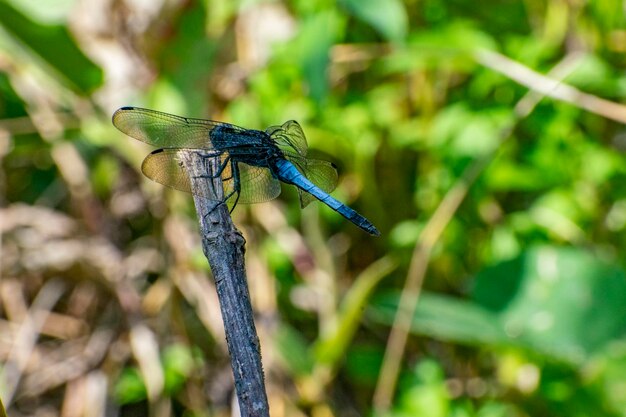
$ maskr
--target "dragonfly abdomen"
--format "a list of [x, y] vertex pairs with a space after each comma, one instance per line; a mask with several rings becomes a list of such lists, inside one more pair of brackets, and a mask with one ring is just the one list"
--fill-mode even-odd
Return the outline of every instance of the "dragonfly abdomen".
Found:
[[373, 235], [379, 236], [380, 232], [377, 229], [370, 221], [348, 206], [334, 198], [314, 184], [301, 173], [297, 169], [291, 162], [283, 159], [278, 159], [275, 163], [275, 173], [281, 181], [294, 185], [304, 191], [309, 193], [319, 200], [324, 203], [360, 228]]

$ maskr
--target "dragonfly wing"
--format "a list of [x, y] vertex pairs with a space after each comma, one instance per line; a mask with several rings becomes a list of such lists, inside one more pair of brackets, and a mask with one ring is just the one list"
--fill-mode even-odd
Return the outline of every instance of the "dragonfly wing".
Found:
[[[195, 152], [185, 149], [167, 148], [156, 150], [149, 154], [144, 160], [142, 164], [142, 172], [150, 179], [166, 186], [179, 190], [192, 193], [191, 182], [187, 171], [183, 162], [185, 152]], [[208, 187], [198, 189], [196, 193], [208, 199], [214, 199], [214, 193]], [[205, 158], [219, 158], [218, 165], [226, 155], [216, 153], [207, 153]]]
[[[287, 155], [287, 159], [293, 163], [302, 174], [318, 187], [326, 193], [330, 193], [336, 188], [338, 180], [338, 174], [335, 165], [330, 162], [321, 160], [311, 159]], [[315, 197], [299, 188], [298, 189], [301, 207], [303, 208], [316, 199]]]
[[267, 168], [251, 166], [241, 162], [238, 163], [240, 180], [240, 191], [239, 202], [246, 204], [266, 202], [275, 198], [280, 194], [281, 190], [280, 182], [272, 176], [271, 172]]
[[305, 135], [300, 126], [295, 120], [285, 122], [282, 126], [272, 126], [266, 129], [265, 131], [284, 152], [291, 153], [295, 153], [302, 157], [306, 156], [308, 147]]
[[218, 126], [226, 126], [235, 130], [245, 131], [245, 129], [225, 123], [201, 119], [186, 118], [152, 110], [133, 107], [122, 107], [115, 112], [112, 119], [113, 124], [122, 132], [136, 139], [157, 147], [176, 148], [211, 149], [210, 132]]

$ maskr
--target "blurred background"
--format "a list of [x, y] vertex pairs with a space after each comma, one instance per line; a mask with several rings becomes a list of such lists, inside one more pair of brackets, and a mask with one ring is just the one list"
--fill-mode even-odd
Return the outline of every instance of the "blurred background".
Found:
[[140, 172], [141, 160], [153, 149], [118, 132], [110, 123], [113, 110], [130, 104], [186, 116], [208, 118], [259, 130], [294, 118], [302, 124], [313, 155], [338, 165], [341, 180], [333, 195], [365, 215], [381, 230], [382, 237], [372, 238], [320, 203], [300, 210], [295, 190], [285, 188], [277, 201], [235, 208], [232, 218], [246, 239], [247, 272], [260, 340], [272, 416], [569, 416], [626, 416], [626, 128], [626, 2], [615, 0], [446, 1], [442, 0], [0, 0], [0, 395], [11, 416], [229, 416], [238, 413], [215, 287], [202, 252], [192, 197], [149, 181]]

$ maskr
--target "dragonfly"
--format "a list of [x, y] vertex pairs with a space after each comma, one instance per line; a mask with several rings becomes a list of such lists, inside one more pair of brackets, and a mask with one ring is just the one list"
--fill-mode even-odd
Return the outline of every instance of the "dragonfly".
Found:
[[381, 234], [370, 221], [353, 209], [328, 194], [336, 188], [338, 177], [335, 165], [330, 162], [307, 157], [307, 141], [300, 125], [294, 119], [283, 124], [269, 127], [264, 131], [244, 128], [227, 123], [203, 119], [189, 118], [137, 107], [122, 107], [113, 114], [112, 121], [115, 127], [130, 137], [159, 148], [148, 155], [142, 163], [142, 172], [149, 178], [168, 187], [203, 196], [212, 200], [217, 198], [214, 192], [191, 186], [191, 180], [183, 162], [185, 153], [200, 152], [203, 158], [211, 159], [215, 168], [212, 175], [221, 179], [223, 190], [220, 203], [227, 202], [232, 211], [237, 203], [260, 203], [277, 198], [281, 191], [280, 182], [297, 187], [300, 204], [303, 208], [316, 199], [322, 202], [354, 224], [371, 235], [377, 236]]

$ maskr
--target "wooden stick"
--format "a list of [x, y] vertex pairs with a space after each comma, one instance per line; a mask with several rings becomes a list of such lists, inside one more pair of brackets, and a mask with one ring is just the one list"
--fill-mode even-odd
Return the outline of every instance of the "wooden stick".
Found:
[[[244, 261], [245, 241], [243, 237], [233, 224], [226, 204], [220, 202], [224, 196], [221, 178], [209, 178], [211, 172], [217, 172], [216, 158], [205, 158], [200, 151], [181, 151], [180, 155], [190, 177], [202, 238], [203, 251], [208, 261], [215, 280], [224, 325], [241, 415], [243, 417], [269, 417], [269, 407], [265, 389], [259, 342], [255, 327], [247, 284]], [[206, 195], [206, 190], [210, 190], [211, 199], [203, 198], [202, 194]]]

